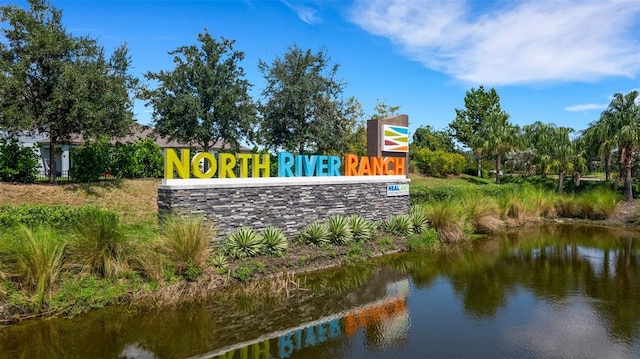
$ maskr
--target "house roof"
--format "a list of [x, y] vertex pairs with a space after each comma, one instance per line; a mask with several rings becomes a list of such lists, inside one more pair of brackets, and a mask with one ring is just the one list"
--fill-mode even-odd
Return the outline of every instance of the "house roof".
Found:
[[[130, 133], [121, 137], [112, 139], [110, 142], [114, 144], [118, 142], [123, 143], [133, 142], [139, 139], [152, 138], [156, 144], [163, 149], [168, 148], [200, 148], [200, 146], [194, 142], [187, 143], [183, 143], [160, 136], [152, 127], [135, 123], [134, 124]], [[79, 145], [85, 142], [85, 140], [83, 136], [79, 134], [73, 134], [70, 141], [65, 141], [65, 144], [75, 145]], [[221, 141], [217, 141], [212, 147], [212, 150], [217, 151], [231, 147]], [[252, 151], [248, 148], [241, 146], [239, 151], [244, 153]], [[50, 138], [46, 138], [40, 142], [46, 144], [50, 144]]]

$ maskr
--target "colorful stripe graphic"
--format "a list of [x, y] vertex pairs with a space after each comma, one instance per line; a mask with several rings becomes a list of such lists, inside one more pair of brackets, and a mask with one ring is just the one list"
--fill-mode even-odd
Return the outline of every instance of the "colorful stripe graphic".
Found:
[[382, 136], [383, 151], [394, 152], [408, 152], [408, 127], [404, 127], [388, 125], [383, 125], [383, 138]]

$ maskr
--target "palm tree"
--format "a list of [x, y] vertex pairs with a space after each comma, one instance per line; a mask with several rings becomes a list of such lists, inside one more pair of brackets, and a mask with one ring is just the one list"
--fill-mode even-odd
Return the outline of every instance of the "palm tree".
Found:
[[617, 129], [616, 136], [619, 155], [619, 162], [624, 173], [624, 194], [627, 201], [633, 200], [632, 185], [632, 160], [635, 153], [640, 146], [640, 106], [636, 103], [639, 94], [638, 91], [631, 91], [625, 95], [618, 93], [614, 94], [613, 98], [607, 109], [601, 116], [612, 122], [613, 128]]
[[518, 136], [519, 128], [512, 125], [508, 120], [510, 115], [503, 111], [492, 111], [487, 117], [485, 122], [480, 129], [478, 137], [483, 141], [481, 147], [490, 155], [495, 159], [495, 179], [496, 183], [500, 183], [501, 164], [502, 156], [510, 150], [515, 147]]
[[606, 181], [611, 181], [611, 160], [613, 152], [617, 145], [617, 130], [614, 126], [613, 120], [609, 113], [605, 111], [597, 121], [590, 123], [588, 128], [584, 131], [582, 136], [585, 142], [586, 146], [591, 148], [591, 151], [597, 153], [604, 160]]
[[558, 172], [558, 187], [557, 189], [558, 193], [562, 193], [564, 174], [571, 171], [573, 167], [572, 162], [575, 151], [575, 147], [569, 136], [573, 131], [573, 129], [565, 127], [557, 127], [553, 126], [553, 130], [550, 143], [552, 144], [551, 151], [551, 156], [553, 160], [553, 164], [552, 167], [556, 168]]
[[553, 146], [552, 139], [555, 125], [542, 123], [541, 121], [537, 121], [530, 125], [524, 126], [524, 138], [527, 142], [527, 146], [536, 150], [537, 155], [535, 161], [536, 165], [538, 168], [542, 178], [546, 177], [548, 169], [551, 164], [551, 153]]

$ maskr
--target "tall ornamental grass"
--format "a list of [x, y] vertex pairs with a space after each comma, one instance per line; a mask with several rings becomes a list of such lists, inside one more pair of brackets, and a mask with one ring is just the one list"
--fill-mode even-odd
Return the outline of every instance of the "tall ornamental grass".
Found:
[[201, 270], [205, 268], [206, 262], [210, 255], [209, 243], [215, 234], [215, 229], [201, 216], [172, 216], [163, 220], [161, 224], [161, 242], [168, 261], [173, 265], [174, 269], [178, 275], [184, 275], [187, 271], [195, 269]]
[[121, 226], [118, 215], [114, 212], [95, 208], [86, 211], [78, 223], [70, 245], [70, 257], [73, 265], [81, 267], [85, 271], [106, 278], [117, 278], [121, 273], [126, 272], [131, 268], [130, 264], [136, 252], [134, 239], [126, 235]]
[[505, 227], [505, 223], [500, 218], [500, 210], [494, 198], [483, 196], [475, 196], [468, 199], [465, 204], [465, 210], [468, 214], [469, 220], [477, 233], [486, 234], [495, 232]]
[[609, 218], [613, 213], [617, 205], [621, 199], [621, 195], [612, 189], [599, 187], [591, 191], [585, 192], [575, 197], [574, 199], [577, 210], [575, 214], [580, 217], [595, 220], [601, 220]]
[[464, 222], [463, 213], [464, 207], [462, 203], [458, 201], [448, 200], [447, 201], [437, 202], [426, 206], [425, 212], [432, 228], [435, 228], [441, 241], [446, 242], [455, 242], [463, 240], [466, 236], [463, 229], [464, 227]]
[[9, 276], [14, 278], [28, 289], [35, 291], [35, 309], [37, 313], [42, 307], [46, 293], [51, 287], [58, 277], [62, 268], [65, 249], [65, 243], [53, 229], [39, 226], [31, 228], [21, 225], [4, 237], [2, 250], [4, 262]]

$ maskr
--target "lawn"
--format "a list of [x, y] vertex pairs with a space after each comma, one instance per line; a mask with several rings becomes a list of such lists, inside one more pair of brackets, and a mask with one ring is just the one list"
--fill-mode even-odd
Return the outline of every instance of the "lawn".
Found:
[[115, 211], [120, 214], [123, 223], [144, 222], [152, 222], [156, 220], [157, 214], [157, 187], [160, 183], [160, 179], [144, 179], [130, 180], [122, 179], [116, 180], [103, 181], [88, 184], [66, 183], [54, 185], [46, 184], [18, 184], [0, 183], [0, 205], [41, 204], [60, 204], [76, 206], [83, 205], [96, 205], [102, 208]]

